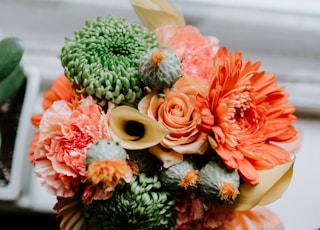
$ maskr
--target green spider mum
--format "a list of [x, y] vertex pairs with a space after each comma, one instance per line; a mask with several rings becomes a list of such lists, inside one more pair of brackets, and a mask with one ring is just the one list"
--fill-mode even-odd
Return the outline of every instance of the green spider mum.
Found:
[[143, 172], [139, 176], [135, 176], [131, 183], [118, 185], [118, 186], [110, 199], [106, 200], [98, 200], [89, 205], [84, 206], [84, 215], [94, 230], [117, 230], [121, 229], [126, 230], [166, 230], [173, 229], [175, 222], [175, 212], [173, 207], [175, 203], [169, 192], [165, 191], [156, 175], [148, 177]]
[[138, 68], [134, 61], [139, 59], [149, 50], [155, 48], [158, 44], [154, 33], [150, 32], [144, 27], [138, 24], [130, 23], [123, 18], [119, 19], [113, 16], [105, 18], [98, 17], [97, 19], [86, 21], [86, 25], [79, 31], [75, 32], [75, 41], [67, 38], [61, 52], [60, 58], [65, 74], [73, 84], [77, 85], [80, 93], [86, 93], [95, 97], [100, 105], [105, 105], [108, 100], [116, 104], [136, 104], [142, 96], [143, 88], [140, 78], [137, 74]]

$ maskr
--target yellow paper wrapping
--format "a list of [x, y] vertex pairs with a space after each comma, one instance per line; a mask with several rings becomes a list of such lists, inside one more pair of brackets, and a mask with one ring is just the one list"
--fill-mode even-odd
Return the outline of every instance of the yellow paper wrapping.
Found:
[[271, 169], [267, 170], [262, 170], [258, 171], [259, 177], [259, 184], [255, 186], [251, 186], [247, 184], [240, 185], [240, 194], [235, 201], [233, 205], [234, 209], [238, 211], [247, 210], [252, 208], [257, 205], [265, 205], [273, 202], [282, 196], [283, 193], [285, 192], [289, 185], [292, 177], [294, 163], [294, 159], [286, 164], [278, 165]]

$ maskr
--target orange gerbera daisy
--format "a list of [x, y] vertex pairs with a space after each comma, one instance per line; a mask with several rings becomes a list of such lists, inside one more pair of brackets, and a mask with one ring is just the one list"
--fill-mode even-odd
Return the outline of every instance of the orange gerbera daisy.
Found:
[[53, 81], [51, 89], [48, 90], [44, 92], [43, 98], [44, 98], [42, 105], [44, 109], [45, 110], [49, 108], [55, 101], [60, 100], [64, 100], [68, 102], [72, 102], [74, 100], [75, 94], [73, 91], [72, 84], [67, 77], [63, 74]]
[[297, 136], [297, 132], [292, 123], [297, 119], [294, 113], [295, 109], [293, 105], [288, 104], [288, 93], [284, 91], [284, 88], [277, 85], [274, 74], [265, 74], [265, 72], [259, 72], [260, 62], [251, 63], [251, 60], [246, 61], [242, 60], [242, 53], [239, 51], [229, 55], [227, 48], [220, 48], [215, 59], [216, 68], [216, 77], [212, 80], [207, 98], [199, 95], [194, 105], [196, 109], [202, 113], [202, 124], [198, 127], [203, 131], [213, 133], [214, 138], [210, 140], [211, 145], [222, 159], [227, 167], [231, 169], [238, 169], [241, 176], [247, 184], [256, 185], [259, 181], [257, 170], [268, 169], [276, 165], [290, 161], [290, 154], [282, 148], [275, 144], [278, 142], [289, 142], [295, 140]]
[[[80, 96], [75, 93], [73, 89], [72, 84], [64, 74], [61, 74], [57, 79], [53, 81], [51, 88], [51, 89], [46, 90], [43, 95], [43, 99], [42, 106], [43, 110], [47, 110], [55, 101], [60, 100], [64, 100], [71, 103], [73, 102], [75, 103]], [[42, 113], [40, 114], [36, 114], [31, 117], [31, 122], [34, 126], [38, 128], [42, 117]]]

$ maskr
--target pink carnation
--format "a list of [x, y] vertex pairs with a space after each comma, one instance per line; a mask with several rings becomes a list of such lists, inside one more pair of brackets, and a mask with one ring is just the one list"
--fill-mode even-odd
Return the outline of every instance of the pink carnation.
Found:
[[84, 191], [82, 195], [82, 199], [83, 203], [87, 205], [92, 203], [95, 200], [105, 200], [110, 198], [113, 194], [114, 188], [109, 187], [105, 188], [99, 187], [94, 185], [90, 183], [86, 183]]
[[167, 49], [175, 53], [179, 59], [183, 61], [182, 64], [182, 74], [190, 76], [197, 79], [209, 82], [213, 76], [213, 59], [217, 52], [219, 46], [218, 44], [219, 42], [217, 38], [212, 36], [203, 36], [196, 27], [188, 25], [166, 25], [168, 26], [163, 26], [157, 29], [156, 32], [157, 39], [162, 46]]
[[86, 180], [85, 173], [85, 161], [87, 149], [92, 143], [99, 139], [110, 138], [107, 129], [107, 116], [102, 110], [100, 106], [95, 103], [92, 97], [88, 97], [76, 108], [72, 108], [72, 105], [63, 100], [55, 101], [51, 107], [44, 112], [39, 128], [40, 136], [34, 153], [35, 173], [40, 179], [41, 184], [46, 187], [49, 192], [57, 196], [68, 197], [73, 196], [81, 184]]
[[[198, 227], [202, 227], [202, 222], [201, 224], [205, 212], [203, 204], [203, 198], [199, 198], [193, 199], [184, 198], [175, 206], [176, 212], [177, 210], [177, 215], [175, 228], [176, 230], [195, 229], [201, 229]], [[197, 228], [194, 227], [197, 226]]]
[[193, 199], [187, 197], [183, 197], [180, 201], [179, 199], [175, 207], [177, 214], [175, 230], [194, 230], [192, 229], [202, 230], [225, 229], [228, 223], [233, 221], [235, 216], [231, 208], [228, 204], [221, 204], [213, 202], [208, 202], [206, 209], [204, 203], [204, 198], [200, 197]]

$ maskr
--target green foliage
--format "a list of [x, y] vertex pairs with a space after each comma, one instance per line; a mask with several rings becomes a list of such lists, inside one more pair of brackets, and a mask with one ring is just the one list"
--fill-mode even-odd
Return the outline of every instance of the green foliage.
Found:
[[110, 101], [116, 104], [136, 104], [142, 96], [142, 84], [140, 79], [137, 74], [138, 68], [135, 64], [135, 60], [137, 60], [149, 50], [157, 46], [157, 42], [154, 33], [150, 32], [144, 27], [138, 24], [129, 23], [124, 19], [118, 19], [113, 16], [105, 18], [99, 17], [93, 20], [87, 21], [85, 26], [79, 31], [75, 33], [75, 40], [67, 39], [61, 53], [60, 57], [63, 68], [64, 66], [65, 75], [69, 78], [71, 82], [79, 86], [80, 92], [89, 94], [95, 97], [101, 106], [107, 103], [105, 101]]
[[14, 96], [18, 91], [24, 82], [25, 81], [25, 77], [23, 69], [20, 65], [21, 60], [24, 52], [24, 45], [21, 39], [13, 37], [9, 37], [0, 41], [0, 105], [4, 104], [8, 100]]
[[106, 200], [98, 200], [89, 205], [84, 206], [84, 215], [94, 230], [156, 230], [166, 230], [173, 229], [175, 221], [175, 212], [173, 208], [175, 202], [169, 192], [165, 191], [161, 183], [156, 175], [148, 177], [143, 173], [134, 177], [131, 183], [118, 185], [118, 186], [110, 199]]

